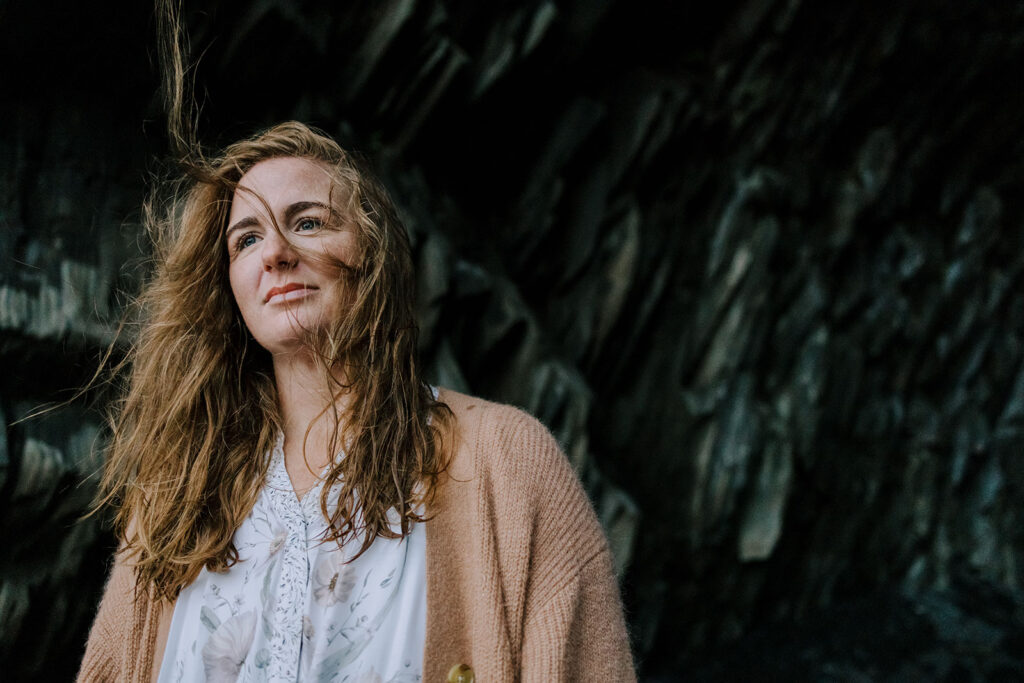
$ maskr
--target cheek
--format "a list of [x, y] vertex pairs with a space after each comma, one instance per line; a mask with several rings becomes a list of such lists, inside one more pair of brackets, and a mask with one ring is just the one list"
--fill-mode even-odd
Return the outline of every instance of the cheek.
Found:
[[338, 260], [351, 267], [356, 267], [358, 259], [358, 242], [356, 234], [348, 229], [331, 235], [329, 239], [324, 246], [325, 249], [331, 257]]
[[[358, 270], [361, 261], [359, 247], [355, 234], [350, 232], [338, 234], [330, 246], [332, 257], [340, 261], [352, 269]], [[353, 272], [342, 269], [337, 269], [332, 272], [332, 278], [335, 282], [334, 298], [341, 307], [346, 308], [350, 305], [355, 294], [353, 290], [355, 284]]]
[[244, 318], [247, 318], [247, 314], [253, 303], [251, 300], [252, 292], [256, 291], [256, 284], [240, 263], [236, 261], [229, 266], [228, 273], [228, 278], [232, 297], [236, 305]]

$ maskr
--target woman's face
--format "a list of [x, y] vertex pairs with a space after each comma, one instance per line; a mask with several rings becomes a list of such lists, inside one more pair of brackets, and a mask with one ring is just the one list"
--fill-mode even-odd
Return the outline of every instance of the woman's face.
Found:
[[232, 199], [225, 237], [229, 260], [229, 277], [231, 289], [246, 326], [259, 344], [272, 353], [292, 352], [301, 344], [304, 332], [317, 329], [342, 312], [344, 304], [338, 283], [341, 270], [331, 262], [340, 261], [351, 266], [357, 254], [356, 235], [353, 228], [332, 217], [331, 177], [324, 165], [308, 159], [285, 157], [266, 160], [255, 164], [240, 180]]

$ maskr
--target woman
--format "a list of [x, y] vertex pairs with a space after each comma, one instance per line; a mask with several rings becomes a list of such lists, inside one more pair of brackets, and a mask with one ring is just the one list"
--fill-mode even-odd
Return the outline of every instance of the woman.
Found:
[[157, 269], [138, 301], [143, 321], [125, 364], [130, 376], [116, 414], [101, 489], [101, 503], [116, 507], [115, 530], [121, 544], [88, 644], [78, 680], [303, 680], [394, 681], [633, 680], [633, 668], [607, 545], [579, 483], [550, 435], [537, 421], [516, 409], [424, 385], [416, 365], [411, 259], [406, 235], [387, 196], [330, 138], [293, 121], [231, 146], [218, 159], [193, 165], [192, 179], [155, 230]]

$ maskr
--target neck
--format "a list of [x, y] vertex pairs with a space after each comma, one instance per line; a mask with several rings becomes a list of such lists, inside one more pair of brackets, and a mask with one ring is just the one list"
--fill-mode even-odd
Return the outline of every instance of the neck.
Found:
[[[327, 386], [322, 369], [317, 367], [311, 355], [307, 353], [275, 354], [273, 361], [275, 379], [284, 435], [284, 445], [286, 464], [298, 493], [302, 493], [299, 481], [314, 480], [334, 455], [329, 452], [335, 427], [335, 414], [342, 418], [349, 403], [348, 394], [340, 394], [337, 385]], [[335, 379], [344, 384], [344, 374], [335, 374]], [[334, 444], [335, 451], [340, 445]]]

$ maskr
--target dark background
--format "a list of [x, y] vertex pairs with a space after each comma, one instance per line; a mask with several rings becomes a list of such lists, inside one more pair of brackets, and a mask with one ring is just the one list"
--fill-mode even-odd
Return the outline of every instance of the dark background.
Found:
[[[435, 382], [526, 407], [554, 430], [586, 484], [614, 548], [642, 680], [1011, 680], [1024, 678], [1024, 460], [1024, 312], [1022, 242], [1024, 2], [628, 2], [387, 0], [382, 2], [186, 1], [202, 141], [214, 148], [284, 118], [315, 123], [374, 162], [408, 220], [419, 266], [422, 353]], [[138, 208], [167, 151], [155, 53], [155, 23], [148, 2], [54, 3], [0, 0], [0, 413], [8, 427], [0, 436], [0, 666], [8, 680], [72, 679], [113, 548], [98, 519], [75, 523], [94, 491], [103, 420], [85, 398], [36, 420], [11, 425], [20, 415], [87, 382], [147, 264]]]

